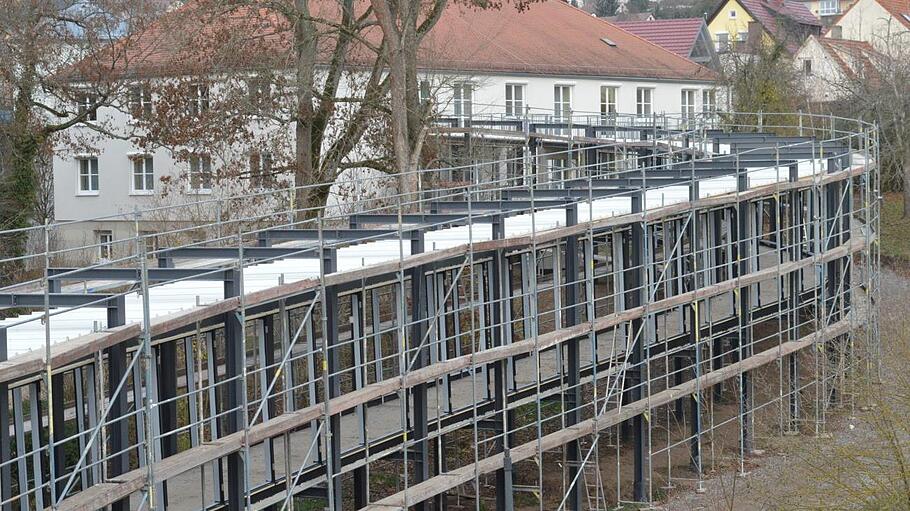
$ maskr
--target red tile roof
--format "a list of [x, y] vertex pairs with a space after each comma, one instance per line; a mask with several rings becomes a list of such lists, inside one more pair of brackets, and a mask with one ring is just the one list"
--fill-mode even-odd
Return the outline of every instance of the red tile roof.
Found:
[[875, 0], [884, 8], [903, 24], [906, 28], [910, 29], [910, 0]]
[[681, 19], [664, 19], [649, 21], [623, 21], [613, 23], [621, 28], [640, 36], [678, 55], [688, 58], [691, 54], [700, 32], [705, 25], [703, 18], [683, 18]]
[[[601, 76], [680, 80], [714, 81], [716, 73], [559, 0], [541, 0], [520, 12], [508, 2], [500, 9], [472, 9], [451, 1], [436, 26], [423, 41], [418, 55], [420, 68], [444, 71], [465, 72], [521, 73], [547, 75]], [[124, 74], [141, 76], [219, 72], [229, 68], [263, 65], [266, 61], [288, 66], [292, 39], [288, 23], [273, 12], [242, 6], [213, 17], [200, 8], [203, 0], [190, 0], [180, 8], [169, 13], [123, 46]], [[338, 3], [330, 0], [314, 0], [309, 3], [314, 16], [338, 19]], [[359, 43], [346, 54], [347, 61], [355, 65], [371, 65], [375, 54]], [[382, 33], [374, 26], [365, 33], [364, 39], [377, 47]], [[214, 50], [232, 43], [240, 50], [226, 58]], [[357, 9], [362, 12], [368, 4], [365, 0], [356, 0]], [[323, 47], [320, 58], [324, 61], [329, 57], [328, 49]], [[243, 44], [237, 44], [236, 38], [244, 38]]]
[[824, 49], [841, 69], [845, 76], [855, 80], [858, 72], [862, 73], [862, 77], [870, 79], [876, 79], [877, 75], [876, 61], [880, 55], [876, 51], [868, 42], [821, 37], [817, 39]]

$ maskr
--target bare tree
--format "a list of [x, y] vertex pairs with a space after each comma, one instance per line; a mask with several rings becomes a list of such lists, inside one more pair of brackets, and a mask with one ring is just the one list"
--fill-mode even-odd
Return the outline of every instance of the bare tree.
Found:
[[[11, 0], [4, 3], [0, 13], [0, 84], [8, 112], [8, 122], [0, 124], [0, 136], [5, 137], [9, 149], [0, 183], [0, 229], [18, 229], [29, 227], [38, 217], [35, 207], [42, 204], [38, 196], [39, 189], [47, 189], [47, 183], [40, 183], [40, 166], [51, 139], [75, 126], [84, 126], [107, 136], [124, 136], [110, 131], [110, 127], [96, 121], [95, 110], [111, 103], [120, 90], [119, 74], [129, 65], [125, 60], [132, 35], [143, 28], [146, 20], [156, 14], [154, 2], [134, 0]], [[22, 233], [10, 236], [1, 243], [4, 256], [22, 254], [26, 238]], [[42, 215], [47, 215], [47, 208], [43, 207]]]
[[856, 54], [845, 64], [851, 67], [841, 79], [829, 85], [839, 99], [834, 109], [849, 116], [876, 123], [879, 127], [881, 165], [883, 176], [883, 186], [893, 190], [901, 189], [904, 197], [903, 217], [910, 218], [910, 45], [905, 32], [888, 30], [876, 36], [881, 39], [874, 44], [878, 51], [867, 50]]

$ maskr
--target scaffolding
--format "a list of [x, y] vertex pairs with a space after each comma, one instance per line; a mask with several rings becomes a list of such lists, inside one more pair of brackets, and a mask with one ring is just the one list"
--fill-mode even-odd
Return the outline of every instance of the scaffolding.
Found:
[[[567, 145], [560, 151], [521, 151], [517, 157], [455, 168], [416, 170], [415, 182], [450, 184], [369, 198], [336, 215], [275, 199], [272, 208], [237, 218], [220, 214], [253, 195], [193, 203], [219, 212], [212, 223], [148, 234], [140, 223], [162, 211], [133, 211], [135, 234], [101, 263], [59, 267], [66, 255], [98, 250], [98, 245], [51, 249], [56, 224], [0, 234], [44, 237], [44, 252], [1, 261], [22, 267], [23, 281], [0, 290], [0, 305], [16, 312], [0, 324], [0, 509], [297, 509], [309, 498], [330, 509], [514, 509], [605, 510], [628, 504], [652, 505], [674, 484], [700, 488], [707, 469], [733, 460], [742, 473], [765, 435], [823, 434], [831, 407], [852, 405], [859, 379], [878, 377], [879, 182], [877, 129], [863, 122], [827, 116], [759, 113], [681, 117], [581, 116], [562, 119], [462, 119], [447, 132], [511, 139], [529, 149], [534, 135]], [[170, 247], [152, 243], [192, 229], [206, 238]], [[622, 168], [597, 157], [598, 152], [622, 153]], [[454, 170], [473, 177], [459, 184], [438, 176]], [[295, 188], [254, 194], [295, 197]], [[478, 165], [512, 171], [481, 173]], [[557, 169], [541, 159], [566, 161]]]

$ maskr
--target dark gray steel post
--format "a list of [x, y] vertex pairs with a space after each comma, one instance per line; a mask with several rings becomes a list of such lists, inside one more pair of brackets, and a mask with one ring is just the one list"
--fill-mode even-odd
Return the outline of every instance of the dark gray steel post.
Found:
[[[578, 262], [578, 236], [570, 236], [566, 238], [565, 273], [566, 287], [565, 285], [566, 327], [576, 326], [580, 320], [580, 308], [578, 294], [579, 267]], [[578, 423], [580, 414], [578, 408], [581, 403], [580, 374], [580, 339], [574, 338], [566, 342], [566, 361], [568, 368], [566, 379], [567, 388], [564, 399], [568, 411], [566, 415], [566, 426], [572, 426]], [[579, 471], [582, 458], [579, 440], [573, 440], [566, 445], [569, 481], [574, 480]], [[579, 476], [577, 483], [571, 486], [569, 496], [566, 500], [568, 510], [582, 511], [583, 505], [582, 492], [578, 490], [583, 481]], [[572, 203], [566, 207], [566, 226], [576, 225], [578, 221], [578, 203]], [[592, 459], [588, 463], [595, 463]]]
[[[272, 382], [277, 371], [275, 355], [276, 344], [275, 340], [275, 317], [272, 313], [261, 318], [261, 323], [263, 339], [263, 358], [265, 366], [269, 368], [265, 372], [267, 385], [262, 388], [262, 392], [266, 392], [268, 383]], [[272, 462], [266, 467], [267, 473], [266, 478], [270, 481], [275, 480], [274, 462], [275, 464], [274, 442], [271, 437], [264, 442], [264, 447], [267, 451], [266, 459]], [[268, 398], [265, 408], [268, 412], [268, 418], [275, 418], [277, 414], [277, 409], [278, 397], [275, 396]], [[273, 395], [277, 389], [277, 382], [276, 387], [273, 391]]]
[[[750, 273], [750, 261], [751, 233], [753, 222], [751, 215], [752, 210], [749, 199], [738, 202], [737, 209], [737, 226], [734, 238], [737, 248], [736, 261], [738, 261], [737, 272], [740, 277]], [[739, 345], [737, 355], [738, 360], [743, 360], [752, 355], [752, 316], [751, 285], [739, 289], [739, 322], [740, 334], [738, 338]], [[751, 406], [751, 381], [749, 372], [745, 371], [741, 373], [740, 386], [740, 409], [742, 420], [741, 442], [744, 453], [750, 453], [752, 449]], [[749, 184], [748, 175], [742, 174], [738, 176], [738, 190], [742, 192], [748, 190]]]
[[[506, 400], [505, 383], [506, 359], [492, 363], [494, 394], [494, 422], [500, 422], [500, 428], [497, 432], [496, 450], [504, 453], [503, 468], [497, 470], [495, 475], [496, 485], [496, 511], [512, 511], [512, 469], [508, 443], [506, 439], [506, 432], [509, 428], [508, 422], [502, 419], [503, 411], [507, 405]], [[493, 328], [492, 343], [494, 347], [504, 345], [502, 308], [506, 306], [504, 302], [506, 294], [504, 288], [508, 283], [507, 279], [503, 279], [503, 272], [507, 269], [502, 265], [505, 257], [501, 250], [497, 250], [492, 261], [492, 274], [490, 278], [490, 298], [492, 317], [491, 324]], [[502, 215], [497, 215], [493, 218], [492, 229], [492, 239], [497, 240], [504, 238], [504, 220]]]
[[[790, 261], [796, 261], [802, 258], [802, 215], [801, 192], [797, 190], [791, 190], [788, 197], [790, 222], [788, 240]], [[799, 404], [800, 400], [799, 389], [799, 362], [798, 353], [792, 353], [787, 356], [788, 379], [789, 431], [798, 431], [798, 423], [800, 412]], [[799, 338], [799, 311], [800, 303], [799, 299], [801, 271], [793, 271], [788, 274], [788, 315], [787, 340], [792, 342]], [[798, 180], [798, 165], [794, 164], [789, 167], [789, 179], [792, 183]]]
[[[225, 410], [233, 410], [224, 416], [225, 434], [235, 433], [242, 428], [242, 414], [247, 410], [240, 410], [242, 403], [243, 382], [241, 380], [245, 358], [242, 336], [243, 326], [238, 315], [234, 310], [224, 314], [225, 375], [226, 387], [224, 391], [226, 395]], [[234, 452], [227, 456], [228, 509], [232, 511], [243, 510], [246, 490], [245, 485], [243, 460], [239, 452]], [[225, 298], [235, 297], [239, 295], [240, 286], [239, 280], [239, 274], [235, 269], [227, 272], [224, 284], [224, 294]]]
[[[407, 360], [414, 356], [414, 362], [410, 369], [415, 370], [425, 367], [429, 361], [429, 346], [421, 345], [427, 331], [427, 320], [428, 314], [425, 275], [425, 267], [419, 265], [410, 270], [411, 288], [411, 305], [410, 354]], [[422, 383], [414, 386], [411, 391], [413, 402], [413, 433], [416, 462], [416, 483], [429, 479], [429, 452], [426, 438], [428, 433], [427, 398], [427, 383]], [[424, 231], [411, 231], [411, 255], [418, 254], [424, 252]], [[421, 502], [414, 505], [414, 509], [421, 511], [426, 508], [425, 502]]]
[[[176, 435], [172, 433], [177, 427], [177, 405], [176, 401], [177, 381], [176, 369], [177, 365], [176, 354], [176, 341], [170, 341], [160, 344], [157, 349], [158, 357], [158, 401], [161, 441], [161, 454], [162, 460], [177, 453]], [[162, 502], [166, 505], [168, 501], [167, 481], [161, 483], [162, 487]]]
[[[112, 454], [108, 462], [109, 477], [115, 477], [129, 471], [129, 452], [123, 452], [129, 444], [129, 423], [127, 419], [117, 420], [128, 413], [128, 406], [127, 402], [128, 392], [125, 386], [112, 402], [110, 406], [108, 433], [110, 445], [110, 452], [119, 454]], [[108, 362], [108, 396], [112, 396], [126, 373], [126, 369], [128, 365], [126, 343], [121, 342], [110, 347], [105, 350]], [[125, 325], [125, 296], [118, 296], [109, 305], [107, 311], [107, 324], [108, 328]], [[111, 511], [127, 511], [129, 507], [129, 499], [123, 499], [111, 504]]]
[[[325, 289], [325, 312], [323, 337], [325, 344], [326, 370], [328, 371], [328, 396], [330, 400], [341, 395], [340, 357], [338, 343], [338, 287], [328, 285]], [[343, 501], [341, 466], [341, 414], [335, 414], [329, 417], [329, 431], [330, 439], [328, 456], [332, 470], [328, 475], [332, 481], [331, 487], [332, 492], [328, 497], [334, 504], [333, 509], [341, 510]], [[323, 266], [325, 274], [334, 273], [337, 269], [337, 252], [332, 248], [323, 248]]]
[[[697, 474], [701, 474], [701, 450], [700, 437], [702, 432], [701, 413], [701, 405], [702, 393], [701, 388], [697, 388], [690, 401], [690, 429], [690, 453], [691, 465]], [[700, 245], [699, 241], [701, 228], [698, 211], [693, 211], [690, 221], [690, 228], [689, 238], [691, 250], [691, 266], [690, 289], [694, 290], [699, 287], [698, 271], [704, 271], [699, 264]], [[692, 347], [693, 377], [699, 377], [701, 370], [700, 321], [697, 302], [688, 306], [689, 316], [689, 343]], [[696, 201], [700, 197], [698, 181], [693, 181], [690, 185], [690, 201]]]
[[[626, 259], [624, 267], [626, 272], [624, 280], [625, 285], [626, 309], [636, 308], [643, 304], [644, 278], [643, 256], [646, 242], [643, 221], [636, 221], [631, 224], [628, 249], [624, 251]], [[646, 472], [646, 457], [649, 449], [647, 425], [642, 414], [638, 414], [632, 419], [634, 476], [633, 483], [633, 497], [636, 502], [650, 502], [649, 487]], [[628, 342], [634, 342], [633, 346], [626, 346], [631, 349], [630, 358], [631, 383], [630, 398], [633, 403], [643, 399], [645, 353], [644, 346], [647, 341], [644, 331], [644, 321], [640, 316], [633, 320]], [[633, 194], [631, 204], [632, 214], [643, 212], [643, 194]]]

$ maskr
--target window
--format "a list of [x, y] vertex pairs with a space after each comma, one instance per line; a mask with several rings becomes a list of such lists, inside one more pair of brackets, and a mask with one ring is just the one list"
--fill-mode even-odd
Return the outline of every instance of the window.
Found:
[[652, 99], [653, 89], [649, 88], [637, 88], [636, 105], [636, 111], [638, 116], [650, 116], [652, 113]]
[[839, 4], [838, 0], [820, 0], [819, 5], [819, 16], [826, 16], [839, 14]]
[[681, 112], [683, 119], [690, 119], [695, 116], [696, 108], [696, 90], [681, 90]]
[[[259, 77], [248, 80], [248, 88], [249, 100], [252, 105], [257, 108], [262, 108], [268, 105], [271, 98], [271, 86], [267, 79]], [[206, 99], [208, 96], [206, 93]]]
[[431, 91], [430, 82], [427, 80], [421, 80], [419, 86], [419, 103], [429, 103], [431, 100]]
[[730, 47], [729, 34], [727, 33], [717, 33], [717, 52], [724, 52], [729, 51]]
[[98, 251], [98, 258], [102, 261], [107, 261], [112, 259], [113, 245], [113, 236], [112, 231], [106, 230], [95, 231], [95, 241]]
[[618, 87], [608, 86], [601, 86], [600, 91], [600, 112], [603, 117], [617, 113], [616, 103], [617, 91]]
[[737, 17], [737, 11], [735, 10], [730, 10], [729, 13], [729, 19], [736, 19]]
[[453, 106], [455, 116], [461, 118], [469, 118], [472, 116], [473, 104], [473, 85], [469, 82], [458, 82], [453, 85]]
[[737, 42], [746, 42], [748, 37], [748, 32], [746, 31], [742, 31], [744, 32], [738, 32], [737, 35]]
[[554, 116], [559, 119], [568, 120], [571, 115], [572, 103], [572, 87], [568, 85], [556, 85], [554, 88]]
[[144, 116], [148, 116], [152, 114], [152, 99], [150, 87], [146, 84], [130, 86], [129, 95], [129, 108], [131, 115], [135, 118], [139, 118]]
[[99, 192], [99, 182], [98, 159], [94, 157], [77, 158], [79, 172], [78, 187], [78, 194], [95, 195]]
[[716, 92], [713, 90], [702, 90], [702, 107], [703, 112], [708, 113], [715, 113], [717, 108], [716, 103]]
[[524, 114], [525, 105], [524, 100], [524, 85], [520, 84], [505, 84], [505, 103], [506, 115], [513, 116], [520, 116]]
[[155, 258], [155, 253], [159, 250], [159, 246], [157, 236], [154, 231], [140, 231], [139, 233], [144, 243], [145, 253], [148, 258]]
[[82, 93], [77, 96], [77, 106], [78, 114], [81, 115], [85, 114], [85, 120], [92, 121], [97, 121], [97, 116], [96, 97], [94, 94], [86, 93]]
[[212, 188], [211, 156], [204, 154], [202, 155], [194, 155], [190, 157], [189, 190], [197, 192], [210, 192]]
[[197, 83], [190, 86], [189, 95], [189, 111], [190, 115], [199, 115], [209, 110], [209, 85]]
[[269, 186], [273, 183], [273, 167], [272, 156], [270, 152], [266, 151], [262, 152], [255, 152], [250, 155], [250, 171], [249, 176], [250, 182], [250, 186], [254, 188], [265, 188]]
[[802, 59], [802, 66], [803, 74], [808, 77], [812, 75], [812, 60], [810, 59]]
[[152, 156], [142, 155], [131, 158], [132, 168], [132, 194], [151, 194], [154, 190], [154, 175], [153, 160]]

